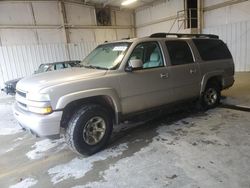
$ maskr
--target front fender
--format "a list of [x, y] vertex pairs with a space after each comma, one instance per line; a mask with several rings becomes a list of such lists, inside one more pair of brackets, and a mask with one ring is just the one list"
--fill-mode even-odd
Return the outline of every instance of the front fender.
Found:
[[56, 109], [61, 109], [65, 108], [66, 105], [74, 101], [90, 97], [101, 96], [107, 96], [111, 98], [115, 108], [116, 113], [121, 112], [121, 106], [119, 101], [119, 97], [117, 93], [114, 89], [110, 88], [95, 88], [97, 89], [92, 89], [88, 90], [80, 91], [68, 94], [61, 97], [59, 99], [56, 105]]

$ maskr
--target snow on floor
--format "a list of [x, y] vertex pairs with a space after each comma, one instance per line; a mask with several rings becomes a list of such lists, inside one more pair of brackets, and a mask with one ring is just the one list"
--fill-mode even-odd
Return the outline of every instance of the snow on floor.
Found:
[[11, 135], [16, 134], [22, 131], [21, 127], [19, 126], [17, 122], [14, 118], [12, 111], [12, 105], [10, 104], [0, 104], [0, 117], [1, 121], [0, 128], [0, 135]]
[[35, 148], [27, 153], [26, 154], [27, 157], [32, 160], [37, 159], [39, 159], [45, 156], [47, 151], [53, 149], [53, 153], [56, 153], [60, 151], [66, 147], [66, 145], [63, 138], [55, 140], [45, 139], [37, 142], [30, 148]]
[[12, 151], [19, 146], [21, 145], [19, 144], [21, 143], [17, 142], [5, 151], [6, 153]]
[[104, 150], [92, 156], [90, 156], [86, 158], [81, 158], [83, 159], [76, 158], [72, 160], [68, 163], [56, 166], [48, 170], [48, 174], [50, 175], [52, 183], [55, 184], [70, 178], [78, 179], [84, 176], [87, 172], [91, 170], [94, 164], [94, 162], [106, 160], [106, 159], [111, 158], [118, 157], [116, 156], [122, 155], [123, 152], [128, 149], [128, 147], [126, 143], [122, 144], [121, 144], [116, 147]]
[[[82, 186], [76, 186], [72, 188], [113, 188], [120, 187], [124, 188], [128, 187], [145, 188], [145, 187], [156, 188], [166, 187], [172, 183], [173, 179], [180, 178], [175, 175], [181, 176], [179, 171], [174, 166], [174, 161], [176, 158], [176, 156], [169, 153], [168, 149], [166, 149], [166, 145], [160, 143], [155, 139], [148, 146], [143, 148], [139, 151], [133, 154], [133, 156], [124, 158], [120, 160], [115, 164], [111, 166], [108, 170], [102, 172], [104, 180], [96, 182], [92, 182]], [[183, 187], [187, 182], [181, 182], [178, 187]], [[171, 161], [171, 163], [167, 163], [167, 161]]]
[[15, 139], [11, 142], [9, 142], [3, 145], [2, 146], [0, 149], [0, 156], [7, 153], [15, 150], [16, 148], [21, 146], [22, 145], [21, 141], [26, 138], [27, 138], [27, 135], [26, 135], [22, 137], [19, 137]]
[[[235, 131], [233, 127], [238, 126], [239, 120], [248, 121], [250, 120], [247, 113], [243, 115], [239, 112], [226, 111], [221, 109], [217, 109], [209, 112], [206, 116], [191, 118], [187, 118], [177, 122], [169, 126], [164, 124], [157, 129], [158, 136], [154, 137], [152, 142], [147, 146], [142, 148], [131, 156], [122, 159], [112, 165], [106, 170], [100, 173], [104, 180], [96, 181], [80, 186], [76, 186], [72, 188], [100, 188], [133, 187], [140, 188], [149, 187], [153, 188], [170, 187], [174, 188], [183, 187], [205, 187], [209, 188], [218, 187], [247, 187], [243, 185], [249, 185], [249, 180], [245, 182], [240, 179], [239, 176], [244, 177], [248, 169], [247, 164], [250, 159], [243, 159], [240, 154], [242, 152], [246, 153], [250, 150], [249, 143], [250, 141], [248, 133], [243, 130], [239, 129], [239, 138], [245, 138], [246, 142], [238, 144], [234, 144], [231, 139], [232, 132], [227, 130]], [[235, 147], [232, 151], [231, 147]], [[233, 139], [237, 142], [236, 138]]]
[[37, 184], [38, 181], [32, 178], [27, 178], [18, 183], [9, 187], [10, 188], [28, 188], [33, 186]]

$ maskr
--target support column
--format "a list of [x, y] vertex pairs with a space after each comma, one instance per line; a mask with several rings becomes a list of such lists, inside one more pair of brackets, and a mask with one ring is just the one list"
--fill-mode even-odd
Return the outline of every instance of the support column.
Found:
[[[29, 2], [30, 9], [32, 14], [33, 21], [33, 25], [37, 26], [35, 25], [37, 25], [35, 16], [33, 7], [32, 2]], [[38, 45], [39, 43], [39, 38], [38, 33], [36, 28], [35, 30], [35, 35], [37, 42]]]
[[135, 10], [133, 10], [132, 18], [131, 19], [132, 23], [132, 27], [131, 31], [132, 29], [132, 34], [131, 38], [137, 37], [136, 24], [136, 20], [135, 16], [136, 18], [135, 13], [136, 15]]
[[63, 1], [59, 1], [59, 7], [61, 19], [62, 28], [64, 33], [65, 38], [65, 42], [68, 43], [70, 43], [70, 40], [68, 31], [66, 27], [67, 23], [67, 18], [65, 9], [65, 5]]
[[198, 13], [197, 11], [198, 15], [197, 13], [198, 19], [198, 33], [201, 34], [203, 29], [204, 23], [203, 25], [204, 21], [204, 0], [198, 0], [197, 5], [198, 10], [197, 8]]
[[58, 3], [60, 4], [58, 4], [59, 6], [59, 10], [61, 18], [61, 27], [63, 31], [64, 37], [65, 37], [64, 39], [66, 44], [65, 48], [66, 46], [66, 53], [68, 54], [66, 54], [69, 60], [71, 60], [69, 47], [68, 45], [70, 42], [69, 32], [67, 28], [66, 27], [67, 23], [68, 25], [67, 21], [67, 17], [66, 13], [65, 6], [64, 2], [60, 0]]

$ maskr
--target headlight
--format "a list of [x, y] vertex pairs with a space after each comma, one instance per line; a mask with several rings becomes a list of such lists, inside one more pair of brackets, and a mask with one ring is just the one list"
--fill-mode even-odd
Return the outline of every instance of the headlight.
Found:
[[27, 99], [33, 101], [50, 101], [50, 98], [48, 94], [33, 93], [27, 93], [26, 96]]
[[26, 98], [27, 110], [33, 113], [40, 114], [44, 115], [52, 113], [53, 110], [52, 109], [50, 102], [50, 98], [48, 94], [32, 93], [27, 93]]
[[38, 107], [28, 106], [27, 109], [28, 107], [28, 111], [35, 113], [44, 115], [48, 114], [52, 112], [52, 108], [50, 106], [48, 107]]

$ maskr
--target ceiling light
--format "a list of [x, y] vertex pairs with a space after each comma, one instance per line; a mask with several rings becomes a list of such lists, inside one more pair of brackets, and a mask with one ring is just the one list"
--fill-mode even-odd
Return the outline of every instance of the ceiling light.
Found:
[[137, 1], [138, 0], [126, 0], [124, 1], [123, 1], [121, 5], [126, 6], [131, 4]]

